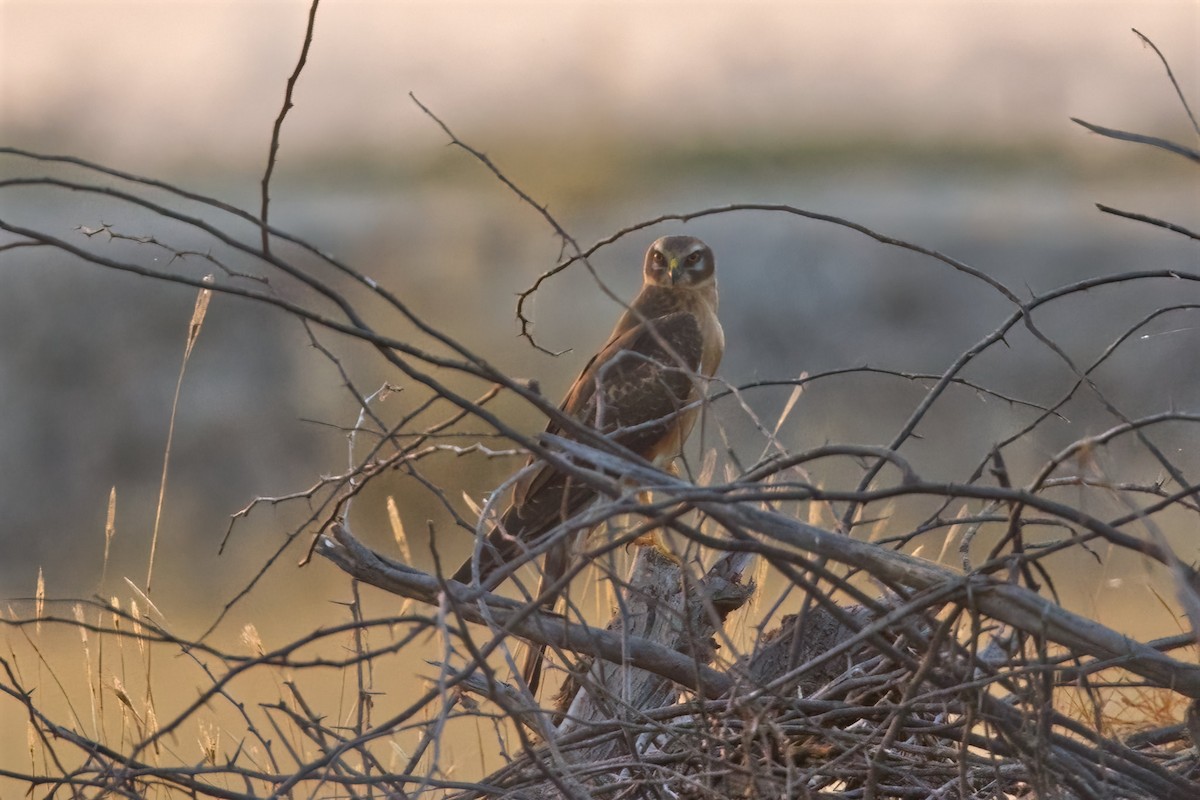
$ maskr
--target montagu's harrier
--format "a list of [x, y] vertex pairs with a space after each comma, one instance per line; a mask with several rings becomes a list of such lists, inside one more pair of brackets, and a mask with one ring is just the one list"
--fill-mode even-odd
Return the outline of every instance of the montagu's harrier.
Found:
[[[570, 389], [560, 408], [565, 415], [604, 433], [623, 446], [653, 462], [665, 465], [679, 455], [700, 411], [694, 402], [700, 397], [703, 379], [713, 376], [724, 350], [724, 335], [717, 317], [718, 298], [713, 251], [702, 241], [690, 236], [666, 236], [655, 241], [645, 254], [643, 287], [617, 323], [606, 344], [592, 357]], [[485, 586], [498, 568], [585, 508], [596, 496], [595, 490], [543, 462], [538, 468], [532, 459], [515, 485], [512, 501], [473, 558], [462, 565], [452, 578], [467, 583], [475, 574]], [[553, 585], [566, 571], [572, 555], [571, 537], [562, 537], [562, 542], [547, 552], [541, 586]], [[535, 689], [540, 675], [540, 649], [535, 648], [525, 670], [530, 687]], [[571, 435], [552, 420], [546, 431], [563, 436]]]

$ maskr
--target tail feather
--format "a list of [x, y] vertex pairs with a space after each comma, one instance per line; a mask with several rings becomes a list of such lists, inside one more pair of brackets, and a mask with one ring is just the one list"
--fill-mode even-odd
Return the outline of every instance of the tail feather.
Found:
[[[516, 555], [520, 545], [497, 527], [487, 538], [478, 555], [478, 572], [480, 585], [486, 586], [491, 576]], [[572, 547], [567, 541], [549, 550], [534, 598], [541, 598], [544, 608], [553, 609], [562, 589], [556, 590], [551, 594], [551, 587], [558, 582], [568, 569]], [[541, 681], [545, 645], [529, 644], [521, 674], [531, 692], [535, 694]], [[452, 576], [453, 580], [464, 583], [470, 583], [477, 572], [474, 556], [464, 563]]]
[[545, 650], [545, 646], [538, 644], [529, 644], [522, 670], [522, 676], [532, 695], [536, 696], [540, 683], [543, 669]]
[[[541, 598], [546, 609], [553, 610], [565, 587], [552, 588], [567, 572], [573, 549], [569, 543], [563, 543], [550, 550], [547, 554], [535, 598]], [[544, 663], [545, 645], [529, 643], [522, 671], [522, 676], [531, 694], [536, 695], [540, 683]]]
[[[452, 576], [452, 580], [469, 584], [478, 576], [479, 585], [489, 589], [495, 584], [494, 573], [521, 556], [525, 548], [535, 546], [558, 525], [579, 513], [596, 495], [589, 487], [561, 473], [547, 473], [546, 479], [535, 491], [507, 509], [496, 527], [490, 532], [478, 549]], [[561, 588], [548, 596], [549, 589], [566, 574], [573, 551], [572, 537], [565, 538], [548, 549], [536, 598], [541, 598], [544, 606], [552, 610]], [[544, 646], [530, 645], [522, 673], [531, 690], [536, 691], [541, 679], [544, 651]]]

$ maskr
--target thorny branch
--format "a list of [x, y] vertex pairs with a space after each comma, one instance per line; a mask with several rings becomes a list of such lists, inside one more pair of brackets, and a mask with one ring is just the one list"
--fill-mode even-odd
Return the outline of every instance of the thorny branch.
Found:
[[293, 106], [292, 98], [295, 86], [306, 64], [309, 50], [313, 37], [319, 0], [312, 0], [309, 10], [305, 33], [299, 56], [294, 70], [287, 80], [282, 107], [274, 122], [268, 152], [267, 162], [261, 182], [261, 201], [259, 218], [263, 226], [261, 237], [262, 252], [268, 255], [270, 248], [270, 233], [267, 227], [270, 196], [270, 182], [276, 165], [281, 133], [286, 116]]

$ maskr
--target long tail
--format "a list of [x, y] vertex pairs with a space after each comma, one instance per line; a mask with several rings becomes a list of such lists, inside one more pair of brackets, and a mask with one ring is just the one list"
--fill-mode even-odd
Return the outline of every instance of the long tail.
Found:
[[[487, 587], [493, 574], [519, 553], [520, 546], [497, 527], [489, 535], [478, 553], [478, 572], [480, 585]], [[544, 606], [551, 611], [563, 589], [552, 590], [553, 586], [566, 574], [573, 547], [568, 540], [552, 548], [547, 554], [534, 598], [541, 598]], [[531, 692], [536, 693], [541, 679], [545, 645], [532, 644], [528, 646], [522, 671], [522, 675]], [[451, 577], [456, 581], [469, 584], [475, 576], [476, 567], [472, 556]]]
[[[519, 505], [510, 506], [479, 549], [477, 568], [472, 555], [451, 577], [460, 583], [471, 583], [477, 574], [481, 586], [490, 590], [496, 582], [493, 574], [523, 553], [523, 548], [535, 545], [556, 526], [579, 513], [595, 496], [594, 490], [556, 471]], [[567, 572], [574, 547], [571, 541], [575, 536], [564, 536], [562, 540], [548, 550], [536, 596], [545, 607], [552, 609], [561, 589], [551, 589]], [[522, 673], [531, 690], [535, 691], [540, 682], [545, 646], [530, 645]]]
[[[573, 547], [568, 543], [564, 542], [547, 553], [544, 566], [535, 597], [542, 599], [546, 608], [553, 610], [559, 595], [563, 592], [564, 586], [557, 589], [552, 588], [567, 572]], [[522, 671], [522, 676], [530, 691], [535, 697], [540, 684], [546, 645], [529, 643]]]
[[[535, 597], [541, 598], [544, 606], [552, 611], [561, 589], [548, 594], [567, 571], [572, 548], [568, 541], [548, 551]], [[519, 546], [497, 528], [488, 537], [479, 553], [478, 570], [481, 585], [487, 585], [492, 574], [518, 553]], [[522, 670], [522, 675], [531, 692], [536, 693], [541, 677], [544, 658], [545, 645], [529, 644]], [[467, 560], [452, 576], [453, 580], [465, 583], [471, 582], [475, 574], [474, 558]]]

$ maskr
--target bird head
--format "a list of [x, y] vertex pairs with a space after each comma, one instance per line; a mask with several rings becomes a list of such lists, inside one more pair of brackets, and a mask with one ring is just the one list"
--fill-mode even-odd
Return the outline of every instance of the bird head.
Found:
[[675, 235], [663, 237], [655, 241], [647, 251], [644, 264], [644, 278], [647, 283], [664, 287], [696, 289], [711, 285], [715, 280], [715, 259], [711, 249], [701, 240], [695, 237]]

